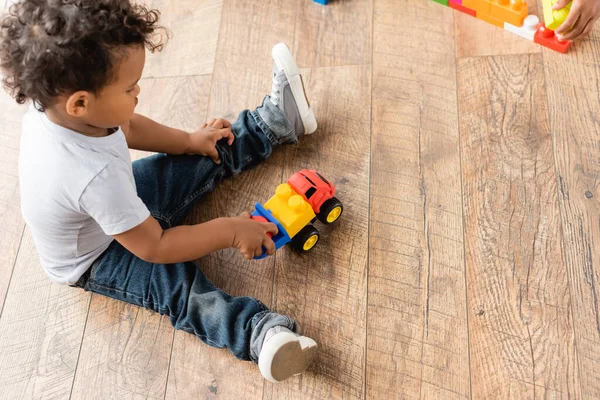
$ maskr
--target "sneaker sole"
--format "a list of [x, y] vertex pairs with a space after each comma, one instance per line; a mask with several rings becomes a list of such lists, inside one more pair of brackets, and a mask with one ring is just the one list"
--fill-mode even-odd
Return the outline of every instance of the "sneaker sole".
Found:
[[273, 47], [272, 56], [278, 69], [283, 70], [289, 83], [290, 87], [298, 108], [305, 130], [305, 134], [310, 134], [316, 131], [317, 127], [317, 121], [315, 116], [309, 105], [304, 87], [303, 81], [298, 67], [288, 47], [283, 43], [279, 43]]
[[310, 365], [316, 354], [317, 346], [315, 341], [307, 337], [299, 337], [290, 333], [274, 335], [269, 341], [269, 345], [261, 350], [261, 354], [259, 358], [259, 368], [264, 378], [271, 382], [276, 383], [280, 382], [294, 375], [304, 372]]

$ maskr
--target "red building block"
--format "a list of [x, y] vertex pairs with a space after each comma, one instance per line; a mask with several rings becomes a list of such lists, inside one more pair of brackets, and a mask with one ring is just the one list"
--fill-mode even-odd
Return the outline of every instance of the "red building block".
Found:
[[451, 0], [449, 3], [449, 5], [450, 7], [466, 14], [470, 15], [474, 17], [476, 16], [476, 11], [455, 3]]
[[507, 22], [515, 26], [521, 26], [525, 18], [528, 14], [528, 5], [526, 1], [520, 0], [492, 0], [490, 7], [489, 15], [505, 22]]
[[462, 5], [462, 0], [449, 0], [449, 5], [452, 2], [459, 5]]
[[572, 41], [559, 41], [555, 35], [554, 31], [548, 29], [543, 25], [541, 25], [534, 35], [534, 42], [544, 46], [561, 53], [565, 53], [572, 44]]

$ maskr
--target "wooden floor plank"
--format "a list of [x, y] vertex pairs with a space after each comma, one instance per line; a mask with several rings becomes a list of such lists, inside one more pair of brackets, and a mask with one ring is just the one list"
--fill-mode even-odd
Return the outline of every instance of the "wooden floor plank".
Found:
[[[168, 317], [164, 317], [146, 310], [94, 294], [91, 304], [88, 321], [83, 339], [81, 354], [72, 395], [73, 399], [96, 398], [126, 398], [147, 397], [155, 399], [164, 398], [174, 333]], [[136, 111], [166, 125], [190, 131], [198, 128], [204, 120], [210, 87], [211, 77], [187, 77], [152, 79], [142, 79], [141, 84], [140, 102]], [[133, 152], [133, 158], [138, 158], [148, 154], [143, 152]]]
[[16, 264], [0, 325], [0, 397], [11, 399], [30, 399], [34, 398], [55, 399], [64, 399], [69, 397], [73, 382], [90, 299], [90, 295], [70, 287], [53, 284], [42, 270], [30, 232], [26, 230]]
[[3, 227], [0, 227], [0, 317], [2, 312], [18, 250], [24, 230], [24, 222], [20, 210], [20, 201], [18, 171], [18, 157], [21, 128], [21, 119], [27, 108], [26, 106], [19, 106], [7, 93], [0, 89], [0, 125], [2, 129], [0, 133], [0, 218]]
[[460, 59], [458, 65], [459, 102], [463, 176], [468, 298], [473, 398], [513, 398], [518, 392], [520, 398], [581, 398], [578, 376], [590, 373], [577, 367], [573, 326], [573, 311], [562, 245], [557, 185], [549, 126], [541, 55], [537, 54], [481, 58]]
[[[29, 106], [18, 106], [4, 91], [0, 90], [0, 124], [2, 128], [0, 136], [0, 215], [3, 225], [0, 231], [0, 342], [0, 397], [15, 399], [43, 398], [48, 399], [62, 399], [68, 397], [72, 386], [83, 331], [89, 303], [89, 296], [73, 289], [52, 284], [43, 271], [29, 231], [24, 235], [24, 222], [20, 212], [18, 180], [18, 156], [22, 117]], [[1, 1], [0, 10], [4, 9], [5, 2]]]
[[307, 67], [335, 66], [371, 64], [372, 0], [354, 0], [352, 1], [335, 1], [326, 6], [317, 3], [313, 1], [296, 1], [297, 17], [295, 27], [295, 37], [294, 48], [298, 63]]
[[453, 25], [453, 14], [433, 2], [409, 1], [406, 7], [397, 7], [394, 0], [375, 1], [373, 75], [373, 132], [371, 178], [371, 211], [367, 349], [367, 398], [466, 398], [470, 396], [465, 280], [464, 269], [459, 146]]
[[303, 168], [316, 169], [336, 186], [338, 197], [345, 205], [343, 218], [331, 227], [315, 223], [323, 236], [310, 255], [299, 255], [286, 248], [277, 253], [274, 301], [275, 310], [296, 319], [302, 332], [316, 340], [320, 347], [318, 354], [309, 371], [282, 384], [274, 385], [266, 383], [265, 395], [266, 399], [320, 399], [333, 398], [360, 399], [364, 397], [364, 365], [366, 322], [366, 277], [367, 255], [369, 153], [371, 69], [366, 66], [314, 68], [309, 73], [305, 73], [304, 80], [320, 126], [313, 136], [302, 138], [298, 145], [287, 147], [283, 181]]
[[161, 12], [160, 25], [167, 27], [171, 37], [163, 51], [149, 55], [147, 64], [144, 73], [144, 77], [167, 77], [212, 74], [215, 60], [223, 0], [143, 0], [149, 8], [157, 9]]
[[[221, 117], [234, 121], [241, 110], [258, 106], [271, 89], [272, 66], [271, 47], [282, 40], [292, 46], [295, 16], [293, 8], [285, 7], [277, 0], [234, 0], [226, 2], [223, 7], [219, 42], [207, 117]], [[203, 398], [217, 395], [226, 398], [261, 399], [263, 394], [263, 380], [256, 366], [251, 363], [238, 361], [226, 350], [212, 348], [182, 332], [176, 332], [166, 398]], [[237, 215], [244, 211], [252, 211], [255, 202], [267, 200], [281, 178], [283, 154], [279, 148], [269, 160], [258, 168], [221, 183], [216, 190], [197, 206], [191, 221], [200, 222], [219, 217]], [[268, 259], [260, 262], [245, 261], [236, 250], [225, 250], [199, 260], [199, 266], [217, 287], [237, 296], [254, 296], [270, 307], [271, 302], [274, 259]]]
[[76, 377], [71, 395], [72, 399], [110, 399], [139, 398], [160, 399], [164, 398], [169, 363], [173, 338], [173, 330], [167, 317], [161, 317], [151, 311], [101, 296], [94, 295], [90, 308], [88, 321], [83, 340]]
[[600, 136], [598, 121], [600, 106], [599, 85], [600, 75], [596, 56], [600, 51], [600, 31], [597, 24], [591, 37], [573, 47], [573, 52], [566, 57], [550, 51], [543, 52], [551, 127], [559, 186], [559, 202], [563, 225], [566, 266], [570, 283], [572, 307], [574, 316], [577, 351], [581, 376], [582, 398], [600, 398], [600, 301], [600, 254], [598, 250], [600, 243], [600, 188], [600, 166], [599, 162]]
[[[457, 57], [465, 57], [508, 54], [541, 53], [541, 46], [525, 39], [513, 33], [504, 30], [489, 23], [457, 11], [454, 11], [455, 16], [456, 38], [456, 53]], [[543, 22], [541, 9], [541, 5], [538, 12], [537, 0], [528, 0], [529, 14], [538, 15]]]

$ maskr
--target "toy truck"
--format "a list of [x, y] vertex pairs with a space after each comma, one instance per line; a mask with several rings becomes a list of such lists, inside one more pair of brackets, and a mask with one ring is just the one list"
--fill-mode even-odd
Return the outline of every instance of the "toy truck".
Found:
[[[320, 238], [319, 231], [312, 225], [317, 219], [325, 224], [332, 224], [339, 219], [343, 211], [343, 205], [335, 196], [335, 186], [316, 171], [306, 169], [296, 173], [285, 183], [279, 185], [274, 196], [263, 205], [258, 202], [252, 215], [253, 219], [264, 222], [273, 222], [278, 228], [278, 233], [272, 237], [277, 250], [288, 243], [296, 250], [302, 252], [308, 252], [316, 245]], [[261, 259], [268, 255], [263, 251], [262, 255], [254, 258]]]

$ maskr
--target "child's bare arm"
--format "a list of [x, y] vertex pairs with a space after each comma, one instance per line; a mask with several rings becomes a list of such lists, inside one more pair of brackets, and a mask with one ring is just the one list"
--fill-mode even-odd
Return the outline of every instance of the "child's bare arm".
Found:
[[251, 219], [249, 214], [245, 213], [243, 215], [233, 218], [218, 218], [205, 223], [188, 226], [178, 226], [164, 231], [159, 223], [151, 215], [146, 221], [127, 232], [114, 236], [118, 242], [138, 257], [152, 263], [165, 264], [189, 261], [200, 258], [212, 252], [231, 247], [237, 247], [247, 259], [262, 254], [262, 246], [267, 249], [268, 254], [274, 254], [275, 246], [272, 240], [268, 237], [266, 233], [277, 234], [277, 228], [274, 224], [255, 221]]
[[170, 154], [199, 154], [211, 157], [215, 162], [219, 162], [218, 153], [216, 149], [216, 142], [221, 139], [227, 139], [230, 146], [233, 142], [234, 136], [231, 129], [231, 125], [228, 121], [221, 119], [213, 119], [207, 124], [203, 124], [199, 131], [189, 134], [185, 131], [172, 128], [162, 125], [148, 118], [138, 114], [134, 115], [126, 126], [121, 126], [126, 137], [129, 148], [140, 150], [158, 152]]
[[[574, 40], [588, 35], [591, 31], [596, 21], [600, 16], [600, 0], [573, 0], [568, 17], [565, 20], [556, 30], [557, 37], [561, 40]], [[558, 10], [561, 9], [568, 4], [570, 0], [558, 0], [552, 9]]]
[[189, 136], [185, 131], [167, 127], [139, 114], [134, 114], [127, 125], [121, 127], [126, 137], [129, 148], [140, 150], [165, 153], [170, 154], [184, 154], [189, 144]]

